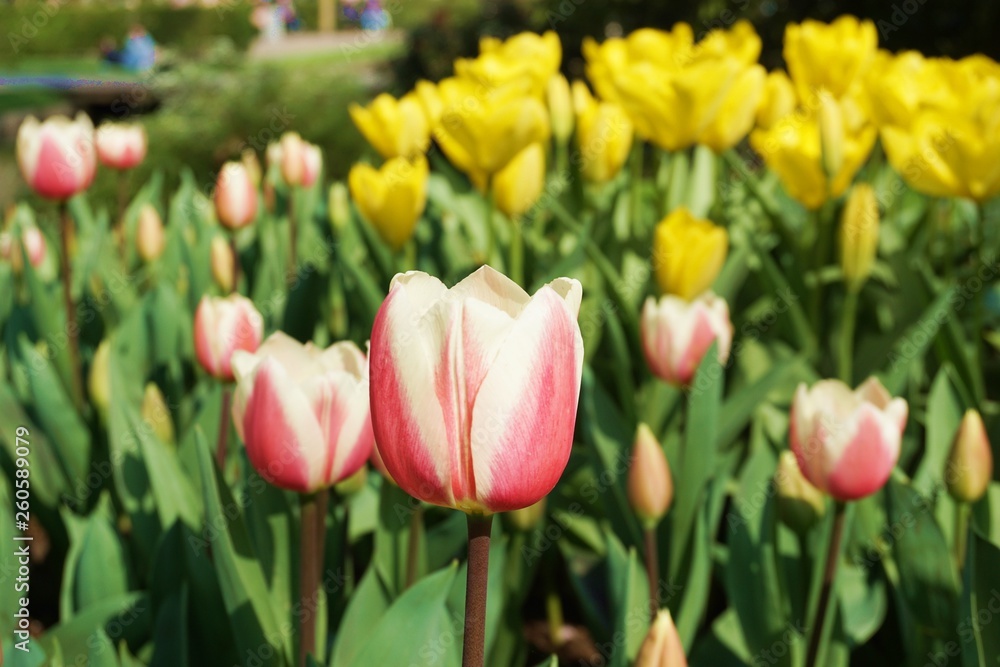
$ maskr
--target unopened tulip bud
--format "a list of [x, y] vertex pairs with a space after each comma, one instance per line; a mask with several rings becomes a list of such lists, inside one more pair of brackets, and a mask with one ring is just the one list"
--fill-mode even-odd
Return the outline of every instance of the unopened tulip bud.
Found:
[[818, 521], [825, 512], [825, 496], [802, 475], [794, 453], [786, 449], [780, 456], [778, 467], [774, 479], [777, 496], [777, 507], [779, 516], [787, 525], [800, 532], [804, 532]]
[[352, 495], [362, 490], [365, 486], [367, 482], [367, 467], [362, 465], [357, 471], [335, 485], [334, 490], [339, 496], [344, 497]]
[[219, 172], [214, 196], [215, 210], [220, 223], [231, 230], [239, 229], [251, 223], [256, 217], [258, 204], [256, 188], [245, 166], [239, 162], [227, 162]]
[[993, 468], [993, 460], [990, 442], [980, 412], [970, 408], [964, 415], [954, 440], [945, 473], [945, 479], [948, 492], [957, 501], [971, 503], [978, 501], [986, 492], [992, 478]]
[[167, 444], [175, 444], [175, 432], [170, 412], [163, 394], [155, 383], [150, 382], [146, 386], [141, 407], [141, 416], [143, 420], [160, 441]]
[[517, 218], [529, 211], [542, 194], [545, 183], [545, 150], [541, 144], [536, 143], [529, 146], [522, 151], [493, 177], [493, 191], [497, 208], [509, 218]]
[[845, 131], [843, 113], [837, 100], [825, 91], [819, 91], [819, 124], [823, 167], [828, 179], [833, 179], [839, 174], [844, 161]]
[[160, 257], [164, 250], [166, 241], [164, 229], [161, 218], [155, 207], [148, 203], [143, 205], [139, 213], [136, 241], [138, 254], [144, 262], [149, 263]]
[[230, 244], [223, 236], [214, 236], [211, 242], [210, 259], [211, 271], [213, 278], [222, 291], [227, 294], [233, 291], [235, 279], [235, 258]]
[[659, 611], [650, 628], [648, 633], [641, 646], [637, 655], [634, 667], [687, 667], [687, 660], [679, 634], [668, 609], [664, 609]]
[[347, 186], [342, 181], [337, 181], [331, 185], [328, 196], [328, 211], [329, 219], [335, 231], [341, 231], [349, 225], [350, 221], [350, 215], [349, 194]]
[[515, 530], [522, 532], [529, 532], [539, 525], [545, 516], [547, 500], [544, 496], [542, 499], [530, 506], [505, 513], [504, 515], [509, 525]]
[[573, 102], [569, 84], [565, 77], [561, 74], [557, 74], [550, 78], [547, 87], [547, 99], [552, 135], [559, 144], [566, 144], [573, 130], [574, 118]]
[[673, 483], [667, 459], [659, 442], [649, 427], [642, 422], [637, 429], [632, 452], [626, 486], [628, 500], [633, 510], [646, 529], [652, 529], [669, 510], [673, 499]]
[[100, 414], [105, 415], [110, 404], [110, 375], [109, 371], [110, 353], [110, 339], [105, 339], [98, 345], [91, 363], [88, 380], [88, 390], [90, 399]]
[[860, 183], [852, 188], [843, 212], [839, 231], [842, 269], [848, 288], [855, 291], [859, 289], [868, 278], [872, 270], [877, 253], [879, 229], [879, 217], [878, 204], [875, 193], [870, 184]]
[[688, 301], [693, 300], [711, 287], [722, 268], [728, 252], [728, 234], [725, 228], [717, 225], [708, 220], [696, 217], [684, 207], [674, 210], [656, 226], [654, 233], [654, 266], [656, 278], [662, 292], [676, 295]]
[[147, 139], [145, 131], [142, 126], [128, 123], [105, 123], [98, 128], [95, 135], [97, 156], [101, 164], [107, 167], [119, 170], [131, 169], [139, 165], [146, 156], [147, 148]]
[[194, 329], [195, 349], [198, 360], [206, 372], [219, 380], [230, 381], [235, 378], [231, 360], [236, 350], [254, 352], [260, 345], [263, 333], [263, 319], [250, 300], [238, 294], [232, 294], [224, 298], [204, 296], [199, 304], [195, 314]]
[[281, 137], [280, 146], [280, 168], [283, 180], [288, 185], [294, 187], [302, 184], [304, 176], [304, 156], [306, 144], [297, 132], [287, 132]]
[[307, 188], [312, 186], [318, 179], [322, 166], [322, 153], [318, 146], [309, 143], [305, 143], [303, 149], [303, 161], [301, 185]]

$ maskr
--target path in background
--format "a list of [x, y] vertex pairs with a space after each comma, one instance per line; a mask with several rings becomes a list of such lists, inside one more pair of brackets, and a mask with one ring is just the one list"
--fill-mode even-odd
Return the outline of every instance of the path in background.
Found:
[[396, 30], [375, 31], [347, 30], [330, 33], [300, 32], [287, 34], [283, 38], [271, 41], [257, 39], [252, 43], [247, 52], [249, 58], [257, 60], [267, 60], [283, 58], [339, 53], [346, 55], [353, 50], [360, 52], [379, 46], [389, 48], [401, 45], [405, 39], [405, 31]]

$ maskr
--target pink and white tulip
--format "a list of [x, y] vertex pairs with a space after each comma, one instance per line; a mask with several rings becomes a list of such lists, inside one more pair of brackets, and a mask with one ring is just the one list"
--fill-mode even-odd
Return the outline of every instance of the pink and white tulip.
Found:
[[233, 381], [232, 357], [237, 350], [252, 352], [260, 345], [263, 335], [263, 319], [250, 300], [238, 294], [232, 294], [226, 298], [205, 296], [200, 302], [196, 311], [194, 325], [195, 351], [200, 364], [212, 376], [223, 381]]
[[312, 186], [316, 181], [322, 167], [322, 154], [318, 146], [306, 142], [303, 151], [303, 165], [301, 185], [307, 188]]
[[226, 163], [219, 172], [214, 195], [214, 200], [217, 217], [222, 225], [232, 230], [239, 229], [249, 224], [256, 218], [258, 205], [257, 192], [250, 174], [242, 162], [231, 161]]
[[268, 163], [277, 165], [285, 183], [292, 187], [311, 187], [315, 182], [322, 166], [322, 154], [318, 147], [302, 139], [298, 133], [292, 132], [286, 132], [281, 138], [280, 142], [269, 145], [267, 151]]
[[373, 439], [369, 406], [368, 365], [365, 355], [353, 342], [339, 342], [324, 350], [315, 347], [310, 343], [302, 344], [278, 331], [268, 338], [256, 353], [235, 352], [233, 362], [238, 382], [232, 412], [236, 429], [245, 443], [250, 462], [265, 479], [276, 486], [301, 493], [310, 493], [330, 486], [353, 475], [366, 463], [372, 451]]
[[96, 130], [96, 147], [98, 159], [102, 165], [119, 170], [131, 169], [137, 166], [144, 160], [147, 150], [147, 138], [144, 128], [140, 125], [121, 123], [104, 123]]
[[904, 399], [892, 397], [878, 380], [872, 377], [853, 391], [840, 380], [821, 380], [808, 389], [803, 383], [799, 385], [793, 401], [790, 418], [790, 444], [802, 473], [810, 483], [840, 501], [858, 499], [870, 495], [884, 486], [899, 458], [902, 437], [908, 414], [908, 405]]
[[583, 343], [577, 320], [582, 294], [579, 281], [558, 277], [530, 296], [504, 275], [485, 265], [449, 290], [437, 279], [419, 271], [396, 275], [374, 323], [371, 341], [371, 394], [372, 418], [377, 445], [386, 468], [400, 487], [420, 500], [477, 514], [514, 510], [533, 505], [552, 490], [567, 464], [572, 443], [583, 365]]
[[54, 116], [41, 123], [33, 117], [28, 117], [19, 127], [16, 144], [17, 159], [23, 177], [30, 187], [42, 197], [57, 200], [65, 200], [88, 188], [94, 179], [96, 168], [93, 125], [89, 117], [81, 111], [73, 121], [64, 116]]
[[656, 376], [672, 384], [686, 385], [692, 380], [703, 358], [713, 342], [717, 342], [717, 354], [720, 363], [725, 364], [728, 359], [732, 343], [733, 329], [726, 301], [710, 292], [706, 292], [690, 302], [674, 295], [666, 295], [657, 300], [652, 297], [646, 298], [641, 317], [641, 332], [643, 348], [648, 365]]

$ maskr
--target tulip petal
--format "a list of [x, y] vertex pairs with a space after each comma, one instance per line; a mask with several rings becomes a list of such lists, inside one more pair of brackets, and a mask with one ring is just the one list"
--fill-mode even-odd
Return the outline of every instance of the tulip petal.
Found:
[[834, 465], [828, 476], [827, 491], [838, 500], [853, 500], [869, 495], [883, 486], [888, 479], [898, 459], [900, 451], [900, 434], [893, 420], [885, 416], [873, 405], [865, 403], [858, 410], [855, 434], [837, 459], [831, 461]]

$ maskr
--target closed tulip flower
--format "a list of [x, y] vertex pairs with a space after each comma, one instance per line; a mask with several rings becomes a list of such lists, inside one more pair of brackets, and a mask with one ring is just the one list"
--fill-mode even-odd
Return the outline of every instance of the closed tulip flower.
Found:
[[19, 127], [16, 144], [17, 160], [23, 178], [36, 193], [48, 199], [65, 200], [88, 188], [92, 182], [96, 171], [96, 158], [94, 146], [94, 127], [89, 117], [81, 111], [73, 121], [64, 116], [54, 116], [41, 123], [30, 115]]
[[594, 183], [605, 183], [617, 175], [626, 161], [631, 150], [634, 131], [632, 123], [627, 115], [618, 104], [596, 100], [584, 83], [578, 81], [573, 84], [572, 90], [577, 119], [577, 141], [579, 149], [579, 163], [582, 174], [587, 181]]
[[674, 492], [672, 477], [667, 459], [659, 442], [646, 424], [642, 423], [638, 427], [633, 446], [626, 485], [627, 496], [632, 509], [647, 530], [655, 527], [667, 512], [672, 504]]
[[141, 125], [121, 123], [105, 123], [98, 128], [95, 135], [97, 156], [101, 164], [107, 167], [119, 170], [131, 169], [139, 165], [144, 160], [147, 150], [147, 139], [145, 131]]
[[224, 293], [232, 292], [236, 278], [235, 267], [235, 259], [231, 245], [223, 236], [219, 235], [212, 238], [210, 249], [210, 268], [214, 280]]
[[249, 460], [264, 479], [278, 487], [302, 493], [311, 493], [331, 486], [353, 475], [364, 465], [371, 453], [373, 440], [369, 408], [368, 365], [364, 354], [353, 342], [340, 342], [322, 350], [309, 343], [301, 344], [279, 331], [268, 338], [255, 353], [238, 351], [233, 356], [233, 365], [238, 380], [232, 409], [234, 424], [245, 444]]
[[241, 162], [227, 162], [219, 172], [214, 195], [215, 210], [220, 223], [231, 230], [239, 229], [248, 225], [256, 218], [258, 205], [257, 192], [247, 170]]
[[722, 268], [728, 252], [728, 234], [725, 228], [718, 226], [707, 220], [696, 218], [685, 208], [677, 208], [658, 224], [654, 232], [654, 266], [656, 278], [662, 292], [675, 295], [686, 300], [692, 300], [711, 287]]
[[428, 131], [434, 128], [439, 121], [443, 112], [443, 103], [438, 92], [437, 85], [429, 81], [423, 80], [419, 80], [411, 94], [416, 97], [420, 104], [427, 122]]
[[270, 157], [276, 158], [284, 182], [291, 187], [302, 186], [306, 168], [306, 158], [305, 154], [307, 144], [297, 132], [286, 132], [282, 136], [277, 148]]
[[111, 392], [110, 363], [111, 343], [110, 339], [104, 339], [96, 348], [89, 371], [87, 387], [90, 400], [102, 417], [106, 417], [110, 402]]
[[559, 144], [566, 144], [573, 131], [573, 103], [569, 83], [562, 74], [556, 74], [549, 80], [546, 91], [552, 134]]
[[513, 82], [526, 82], [532, 95], [542, 97], [549, 81], [557, 72], [562, 59], [561, 43], [557, 34], [551, 30], [541, 35], [529, 32], [520, 33], [506, 40], [502, 40], [492, 37], [485, 37], [480, 40], [480, 55], [474, 59], [460, 59], [455, 62], [455, 72], [457, 76], [474, 82], [480, 86], [488, 88], [501, 87]]
[[449, 290], [437, 279], [419, 271], [397, 275], [375, 320], [371, 341], [371, 376], [372, 418], [376, 439], [384, 464], [400, 487], [418, 499], [473, 514], [487, 514], [524, 508], [536, 503], [553, 489], [567, 464], [571, 448], [582, 374], [583, 344], [577, 318], [583, 290], [577, 281], [559, 277], [530, 296], [504, 275], [485, 265]]
[[[421, 103], [422, 95], [412, 93], [405, 95], [398, 100], [387, 94], [379, 94], [366, 108], [356, 104], [350, 105], [349, 112], [355, 125], [366, 139], [384, 159], [390, 159], [398, 157], [411, 158], [426, 151], [429, 145], [431, 125], [424, 107]], [[429, 94], [425, 89], [424, 95]]]
[[636, 658], [635, 667], [687, 667], [688, 663], [680, 637], [669, 610], [663, 609], [656, 616], [640, 648]]
[[879, 218], [878, 203], [873, 188], [867, 184], [858, 184], [853, 187], [843, 212], [839, 231], [841, 264], [845, 280], [850, 290], [858, 290], [868, 278], [872, 270], [877, 254], [879, 227]]
[[510, 218], [516, 218], [528, 211], [538, 201], [544, 189], [546, 172], [545, 165], [545, 150], [541, 144], [532, 144], [519, 153], [506, 167], [496, 174], [493, 181], [493, 190], [497, 208]]
[[695, 300], [690, 302], [672, 295], [666, 295], [657, 300], [648, 296], [642, 311], [641, 320], [642, 343], [647, 362], [652, 372], [661, 379], [674, 385], [687, 385], [693, 378], [703, 358], [713, 343], [717, 344], [718, 361], [724, 365], [728, 359], [732, 341], [733, 330], [726, 301], [707, 291]]
[[546, 141], [549, 136], [548, 114], [543, 103], [527, 93], [524, 86], [515, 82], [497, 89], [485, 89], [467, 80], [453, 78], [442, 81], [437, 87], [443, 106], [442, 116], [435, 130], [435, 137], [451, 163], [468, 174], [489, 178], [505, 167], [514, 157], [531, 144]]
[[396, 251], [400, 250], [412, 236], [416, 225], [425, 208], [429, 170], [426, 158], [420, 155], [412, 161], [405, 158], [395, 158], [388, 161], [378, 170], [363, 163], [353, 166], [349, 172], [348, 183], [350, 194], [361, 214], [376, 230], [384, 242]]
[[791, 78], [797, 88], [800, 100], [806, 103], [820, 90], [825, 90], [836, 98], [844, 97], [853, 86], [860, 82], [866, 68], [870, 66], [876, 55], [878, 38], [875, 24], [869, 20], [860, 21], [853, 16], [845, 15], [828, 24], [813, 20], [806, 20], [800, 24], [790, 23], [785, 28], [783, 55]]
[[757, 126], [766, 129], [770, 128], [776, 125], [795, 111], [797, 104], [797, 97], [793, 84], [786, 73], [780, 70], [769, 73], [765, 82], [764, 89], [757, 111], [756, 120]]
[[971, 409], [965, 413], [955, 436], [945, 472], [945, 481], [948, 492], [956, 501], [972, 503], [978, 501], [987, 491], [993, 475], [993, 459], [991, 447], [983, 420], [978, 411]]
[[231, 381], [235, 378], [231, 359], [235, 351], [240, 350], [252, 352], [260, 345], [263, 334], [263, 319], [250, 300], [238, 294], [232, 294], [224, 298], [206, 296], [202, 298], [196, 310], [194, 324], [194, 339], [196, 356], [203, 369], [218, 380]]
[[854, 500], [873, 494], [884, 486], [899, 458], [902, 434], [909, 414], [905, 399], [892, 397], [877, 379], [870, 378], [853, 392], [840, 380], [821, 380], [809, 388], [801, 383], [795, 393], [790, 416], [790, 443], [803, 475], [816, 487], [840, 501]]
[[161, 218], [155, 207], [146, 202], [140, 210], [136, 235], [136, 248], [141, 259], [147, 263], [154, 261], [163, 253], [166, 243], [164, 228]]
[[307, 188], [312, 186], [318, 178], [322, 167], [322, 153], [318, 146], [306, 142], [303, 151], [303, 167], [301, 185]]

